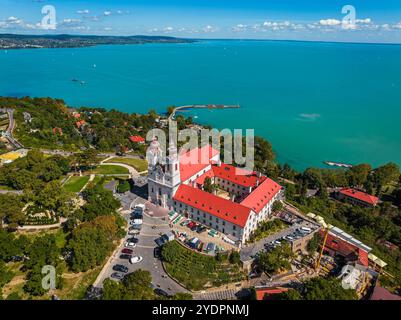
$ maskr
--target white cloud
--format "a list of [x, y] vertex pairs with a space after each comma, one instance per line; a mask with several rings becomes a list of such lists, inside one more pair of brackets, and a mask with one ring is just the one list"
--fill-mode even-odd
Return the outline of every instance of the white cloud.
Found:
[[320, 25], [327, 26], [336, 26], [341, 24], [341, 21], [336, 19], [324, 19], [319, 21]]
[[110, 11], [104, 11], [103, 14], [105, 16], [109, 16], [113, 13]]
[[164, 28], [163, 31], [165, 33], [170, 33], [174, 31], [174, 28], [170, 26], [168, 26]]
[[240, 32], [247, 31], [245, 30], [249, 27], [247, 25], [243, 24], [237, 24], [236, 26], [232, 27], [232, 31], [235, 32]]
[[91, 12], [87, 9], [83, 10], [78, 10], [77, 13], [80, 14], [88, 14]]
[[372, 22], [371, 18], [367, 18], [365, 19], [356, 19], [356, 23], [365, 24], [371, 24]]
[[208, 33], [213, 33], [218, 31], [218, 28], [216, 28], [210, 25], [205, 26], [202, 30], [203, 32]]

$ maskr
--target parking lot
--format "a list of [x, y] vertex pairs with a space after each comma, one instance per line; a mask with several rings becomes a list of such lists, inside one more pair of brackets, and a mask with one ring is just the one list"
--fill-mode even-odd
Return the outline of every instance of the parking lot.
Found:
[[[152, 276], [152, 281], [154, 286], [163, 290], [169, 294], [174, 294], [178, 292], [186, 292], [188, 291], [170, 278], [163, 269], [161, 261], [154, 256], [154, 251], [157, 246], [155, 240], [167, 232], [171, 231], [168, 224], [168, 218], [164, 219], [162, 218], [150, 217], [145, 213], [143, 216], [143, 223], [139, 234], [134, 236], [127, 235], [119, 248], [115, 252], [113, 256], [103, 270], [96, 284], [97, 287], [102, 287], [103, 281], [114, 273], [113, 266], [120, 264], [126, 266], [129, 274], [139, 269], [146, 270], [150, 272]], [[120, 259], [121, 252], [127, 240], [134, 237], [138, 240], [134, 249], [133, 250], [133, 256], [140, 256], [144, 259], [140, 262], [132, 265], [127, 259]], [[146, 199], [135, 197], [131, 205], [126, 207], [127, 211], [124, 215], [128, 222], [130, 221], [130, 213], [132, 208], [138, 204], [146, 204]]]
[[297, 229], [304, 228], [315, 228], [316, 225], [304, 219], [297, 218], [290, 221], [289, 216], [289, 212], [283, 214], [283, 217], [286, 217], [285, 221], [286, 219], [289, 223], [293, 222], [287, 228], [277, 233], [271, 235], [255, 243], [242, 247], [240, 252], [242, 261], [244, 261], [253, 259], [260, 251], [264, 250], [269, 247], [276, 245], [278, 245], [277, 241], [284, 238], [289, 236], [295, 238], [295, 234]]

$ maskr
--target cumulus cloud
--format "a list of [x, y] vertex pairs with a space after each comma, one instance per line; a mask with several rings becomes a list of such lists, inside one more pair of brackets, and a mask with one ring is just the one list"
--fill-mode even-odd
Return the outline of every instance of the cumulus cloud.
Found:
[[83, 9], [85, 10], [78, 10], [77, 13], [80, 14], [88, 14], [91, 12], [87, 9]]
[[327, 26], [336, 26], [341, 24], [342, 22], [340, 20], [334, 19], [323, 19], [319, 21], [320, 25]]
[[104, 11], [103, 14], [105, 16], [109, 16], [113, 13], [110, 11]]
[[210, 25], [205, 26], [202, 30], [203, 32], [208, 33], [213, 33], [218, 31], [218, 28], [216, 28]]
[[164, 28], [163, 31], [165, 33], [170, 33], [174, 31], [174, 28], [170, 26], [168, 26]]

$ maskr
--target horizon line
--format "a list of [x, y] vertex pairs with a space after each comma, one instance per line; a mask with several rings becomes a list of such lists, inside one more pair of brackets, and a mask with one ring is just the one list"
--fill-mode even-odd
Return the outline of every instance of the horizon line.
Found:
[[102, 34], [98, 35], [94, 34], [72, 34], [68, 33], [48, 34], [32, 34], [10, 33], [0, 33], [0, 37], [1, 35], [24, 36], [42, 36], [46, 37], [51, 36], [61, 36], [84, 37], [146, 37], [179, 39], [183, 40], [202, 41], [258, 41], [262, 42], [266, 41], [275, 42], [291, 42], [324, 43], [347, 44], [353, 44], [376, 45], [401, 45], [401, 42], [376, 42], [354, 41], [319, 40], [301, 39], [269, 39], [247, 38], [194, 38], [174, 36], [164, 35], [148, 35], [144, 34], [122, 35], [106, 35]]

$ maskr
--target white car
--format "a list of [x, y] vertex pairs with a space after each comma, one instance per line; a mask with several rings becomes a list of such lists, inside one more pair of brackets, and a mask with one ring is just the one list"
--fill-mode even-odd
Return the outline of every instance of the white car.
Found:
[[141, 256], [133, 256], [133, 257], [129, 259], [129, 262], [132, 264], [140, 263], [143, 259]]
[[130, 220], [130, 225], [139, 225], [143, 224], [143, 220], [141, 219], [135, 219], [131, 221]]
[[125, 247], [135, 248], [136, 247], [136, 243], [128, 241], [125, 243]]
[[140, 232], [140, 230], [132, 229], [134, 230], [130, 230], [128, 233], [128, 235], [138, 235]]

